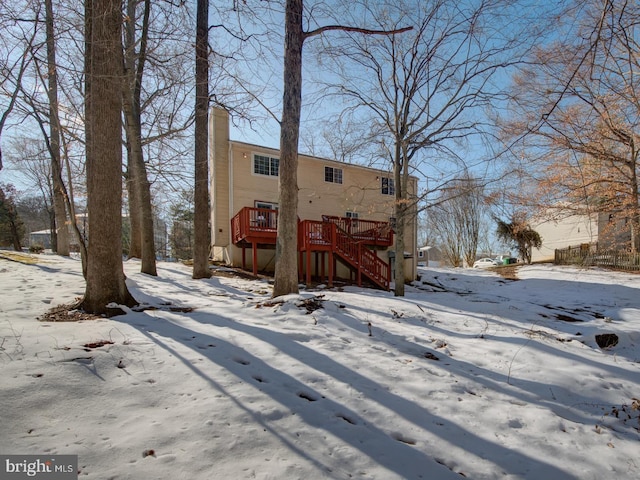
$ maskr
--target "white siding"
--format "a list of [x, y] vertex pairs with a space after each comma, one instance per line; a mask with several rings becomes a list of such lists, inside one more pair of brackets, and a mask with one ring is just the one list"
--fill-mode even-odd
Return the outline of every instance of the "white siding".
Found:
[[532, 256], [532, 261], [552, 261], [554, 258], [554, 250], [571, 246], [577, 246], [582, 244], [596, 242], [598, 238], [597, 220], [595, 215], [590, 216], [586, 215], [572, 215], [556, 220], [540, 220], [539, 222], [532, 224], [532, 228], [542, 237], [542, 245], [540, 249], [533, 249]]

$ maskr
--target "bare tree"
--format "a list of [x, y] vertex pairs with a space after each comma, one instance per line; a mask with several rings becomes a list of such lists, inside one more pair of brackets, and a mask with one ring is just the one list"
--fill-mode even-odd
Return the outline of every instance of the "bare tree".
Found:
[[277, 232], [275, 275], [273, 293], [273, 297], [298, 292], [297, 248], [297, 228], [298, 186], [297, 181], [298, 151], [301, 105], [302, 75], [302, 49], [305, 38], [303, 27], [303, 0], [287, 0], [285, 14], [284, 85], [280, 141], [279, 186], [279, 210]]
[[[380, 138], [394, 174], [396, 233], [396, 258], [402, 258], [405, 250], [405, 226], [416, 220], [417, 203], [424, 197], [408, 191], [409, 176], [424, 169], [446, 171], [450, 179], [471, 166], [462, 153], [473, 137], [485, 135], [492, 127], [482, 119], [485, 111], [501, 100], [501, 91], [492, 80], [519, 61], [524, 44], [514, 21], [510, 29], [500, 29], [507, 24], [511, 3], [498, 0], [475, 1], [462, 3], [449, 0], [437, 0], [432, 2], [384, 2], [373, 6], [366, 2], [355, 2], [354, 12], [359, 14], [363, 11], [383, 28], [392, 28], [404, 22], [414, 26], [414, 31], [406, 35], [379, 37], [354, 36], [336, 46], [327, 46], [327, 52], [336, 65], [335, 73], [348, 72], [337, 93], [344, 95], [369, 118], [374, 130], [383, 132]], [[395, 295], [404, 295], [405, 262], [398, 261], [395, 265]], [[424, 161], [428, 167], [420, 167]]]
[[638, 173], [640, 166], [640, 97], [637, 86], [640, 69], [640, 46], [635, 32], [640, 21], [640, 7], [635, 2], [575, 2], [575, 12], [569, 29], [553, 43], [541, 46], [530, 60], [532, 66], [514, 78], [512, 110], [514, 114], [504, 125], [516, 153], [515, 160], [524, 159], [533, 162], [535, 169], [521, 169], [530, 175], [538, 188], [527, 200], [542, 210], [562, 205], [567, 213], [584, 213], [603, 212], [614, 213], [628, 218], [630, 242], [627, 246], [636, 250], [640, 247], [640, 203]]
[[120, 92], [123, 66], [121, 31], [122, 17], [119, 0], [90, 0], [85, 3], [86, 15], [85, 23], [86, 33], [86, 131], [88, 215], [89, 234], [86, 290], [81, 305], [84, 310], [94, 313], [106, 313], [111, 303], [132, 306], [136, 303], [126, 286], [122, 263], [122, 175], [122, 130], [121, 126], [122, 96], [113, 92]]
[[151, 0], [143, 1], [142, 23], [138, 50], [136, 51], [136, 38], [137, 0], [128, 0], [124, 40], [124, 53], [123, 104], [128, 157], [127, 184], [129, 191], [129, 198], [131, 230], [131, 239], [129, 257], [141, 257], [141, 272], [157, 276], [151, 191], [143, 155], [141, 108], [141, 91], [146, 60]]
[[47, 227], [52, 232], [55, 228], [55, 213], [52, 206], [53, 200], [51, 166], [50, 157], [48, 153], [46, 144], [43, 140], [26, 137], [20, 138], [12, 138], [6, 150], [6, 155], [7, 165], [16, 169], [25, 180], [32, 185], [27, 194], [39, 198], [41, 203], [45, 206], [48, 217], [48, 223]]
[[194, 224], [193, 271], [192, 275], [193, 279], [208, 278], [212, 275], [209, 266], [210, 244], [208, 182], [208, 113], [209, 101], [208, 78], [209, 63], [208, 58], [209, 52], [208, 37], [208, 17], [209, 7], [208, 0], [197, 0], [196, 38], [195, 47], [196, 64], [195, 135], [195, 148], [194, 152], [195, 166], [194, 206], [195, 204]]
[[336, 25], [324, 26], [306, 32], [303, 25], [303, 0], [287, 0], [285, 10], [284, 82], [280, 142], [279, 187], [279, 209], [277, 233], [275, 274], [273, 297], [298, 292], [297, 245], [297, 219], [298, 196], [297, 173], [302, 90], [302, 48], [306, 39], [333, 30], [356, 32], [369, 35], [391, 35], [407, 31], [409, 28], [399, 28], [388, 30], [376, 30]]
[[[15, 106], [22, 87], [23, 78], [31, 59], [30, 51], [32, 47], [38, 30], [35, 18], [26, 22], [21, 16], [22, 12], [3, 12], [0, 21], [5, 25], [10, 25], [16, 28], [3, 28], [3, 45], [1, 67], [3, 81], [0, 88], [3, 96], [9, 99], [7, 104], [3, 106], [3, 110], [0, 116], [0, 171], [3, 167], [1, 140], [4, 129], [9, 117]], [[14, 50], [19, 51], [17, 56]]]
[[[67, 168], [67, 181], [73, 176], [68, 155], [69, 147], [61, 115], [59, 97], [59, 80], [57, 55], [59, 51], [58, 44], [64, 36], [60, 32], [69, 33], [69, 25], [73, 22], [67, 14], [73, 9], [66, 9], [61, 13], [62, 4], [57, 4], [57, 15], [54, 20], [54, 4], [48, 0], [42, 5], [31, 2], [15, 2], [14, 8], [24, 8], [24, 13], [16, 22], [30, 22], [34, 24], [34, 35], [38, 38], [42, 37], [41, 41], [32, 40], [25, 54], [29, 56], [31, 69], [24, 71], [19, 87], [20, 95], [14, 105], [15, 114], [20, 116], [17, 121], [28, 125], [33, 119], [43, 136], [51, 167], [51, 173], [48, 177], [54, 196], [55, 209], [52, 218], [52, 248], [60, 254], [68, 255], [70, 238], [69, 226], [78, 231], [74, 222], [73, 187], [70, 183], [68, 188], [62, 178], [64, 164]], [[70, 70], [66, 68], [64, 78], [70, 79]], [[81, 252], [84, 252], [84, 245], [80, 242]], [[59, 25], [62, 17], [66, 25]], [[84, 268], [86, 255], [83, 255]]]
[[47, 51], [47, 92], [49, 107], [48, 117], [49, 121], [49, 138], [48, 145], [52, 164], [53, 205], [55, 213], [55, 233], [52, 237], [52, 247], [59, 255], [70, 256], [70, 238], [69, 223], [67, 215], [64, 186], [62, 176], [61, 145], [61, 129], [59, 116], [57, 68], [56, 55], [56, 44], [54, 26], [54, 17], [52, 0], [45, 0], [46, 43]]
[[349, 109], [327, 118], [320, 118], [309, 125], [301, 132], [301, 140], [306, 151], [313, 156], [329, 158], [345, 163], [362, 164], [374, 167], [378, 148], [377, 141], [379, 132], [372, 131], [370, 124], [352, 116]]
[[465, 176], [452, 182], [448, 188], [440, 192], [440, 196], [428, 212], [430, 225], [443, 246], [443, 252], [450, 264], [456, 267], [464, 265], [469, 266], [473, 265], [477, 252], [482, 220], [483, 194], [481, 181], [472, 177], [467, 172]]

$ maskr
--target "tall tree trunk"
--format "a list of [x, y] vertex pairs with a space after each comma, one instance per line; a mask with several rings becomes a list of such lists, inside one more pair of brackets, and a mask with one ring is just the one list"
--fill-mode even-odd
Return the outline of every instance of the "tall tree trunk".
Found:
[[127, 6], [127, 17], [125, 41], [125, 75], [123, 81], [123, 105], [125, 116], [125, 127], [127, 139], [128, 165], [128, 174], [127, 183], [129, 190], [131, 233], [131, 237], [129, 256], [141, 258], [141, 271], [146, 274], [157, 275], [155, 251], [152, 205], [150, 187], [143, 155], [141, 117], [140, 93], [145, 61], [149, 19], [151, 5], [150, 0], [144, 1], [143, 26], [141, 34], [140, 50], [137, 56], [135, 50], [136, 0], [129, 0]]
[[142, 258], [141, 211], [138, 179], [136, 173], [140, 170], [134, 167], [134, 151], [138, 150], [138, 145], [134, 146], [136, 133], [133, 94], [135, 79], [135, 40], [136, 18], [136, 1], [128, 0], [125, 27], [124, 59], [125, 75], [123, 83], [123, 104], [126, 136], [127, 158], [126, 184], [128, 195], [129, 225], [130, 225], [128, 258]]
[[195, 147], [194, 155], [195, 167], [194, 206], [194, 231], [193, 268], [192, 279], [210, 278], [211, 272], [209, 268], [210, 236], [209, 188], [208, 167], [208, 112], [209, 102], [208, 79], [208, 0], [197, 0], [196, 59], [196, 88], [195, 115]]
[[407, 182], [403, 181], [403, 175], [404, 157], [401, 145], [401, 141], [397, 138], [395, 147], [394, 172], [395, 201], [394, 210], [394, 214], [396, 218], [395, 262], [394, 271], [395, 284], [394, 291], [394, 296], [404, 296], [405, 292], [405, 264], [404, 257], [405, 245], [406, 205], [405, 198], [406, 194], [405, 190]]
[[122, 15], [119, 0], [85, 0], [91, 12], [87, 27], [89, 53], [86, 68], [86, 77], [89, 84], [86, 101], [87, 155], [86, 164], [87, 172], [88, 242], [87, 281], [85, 295], [81, 305], [86, 311], [100, 314], [108, 312], [107, 304], [113, 303], [132, 306], [136, 303], [127, 288], [122, 265], [122, 175], [122, 125], [121, 120], [122, 104], [121, 87], [123, 68], [121, 32]]
[[298, 190], [297, 177], [299, 130], [301, 109], [302, 61], [302, 51], [304, 36], [302, 20], [303, 0], [286, 0], [285, 23], [284, 86], [280, 142], [279, 185], [279, 205], [277, 233], [275, 275], [273, 293], [274, 297], [298, 292], [297, 239], [298, 215]]
[[46, 22], [46, 34], [48, 77], [48, 88], [50, 135], [50, 148], [53, 191], [53, 200], [56, 222], [56, 251], [59, 255], [70, 256], [70, 236], [62, 176], [62, 167], [60, 151], [60, 127], [58, 109], [58, 91], [57, 74], [56, 51], [52, 0], [45, 0]]
[[125, 75], [123, 85], [123, 104], [126, 136], [127, 158], [126, 186], [128, 194], [129, 226], [130, 224], [128, 258], [142, 258], [141, 211], [139, 188], [137, 173], [139, 169], [134, 167], [134, 151], [138, 151], [138, 145], [134, 146], [136, 134], [133, 93], [136, 75], [135, 48], [136, 13], [136, 0], [128, 0], [125, 25], [124, 46], [124, 57]]

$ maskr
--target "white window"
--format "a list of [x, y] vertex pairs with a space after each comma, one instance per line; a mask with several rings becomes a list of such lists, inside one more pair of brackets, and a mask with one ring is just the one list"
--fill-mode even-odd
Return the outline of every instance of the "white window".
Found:
[[351, 211], [347, 211], [345, 214], [346, 218], [358, 219], [358, 213], [356, 212]]
[[277, 177], [279, 174], [279, 158], [270, 157], [265, 155], [253, 154], [253, 173], [258, 175], [273, 176]]
[[381, 193], [384, 195], [395, 195], [395, 188], [394, 181], [392, 178], [386, 177], [381, 177]]
[[338, 168], [324, 166], [324, 174], [325, 182], [341, 184], [343, 183], [343, 173], [342, 169]]

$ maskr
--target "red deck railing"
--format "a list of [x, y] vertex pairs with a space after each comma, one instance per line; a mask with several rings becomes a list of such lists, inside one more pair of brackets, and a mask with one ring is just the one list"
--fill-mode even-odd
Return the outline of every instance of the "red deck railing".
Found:
[[340, 217], [334, 216], [323, 216], [323, 221], [334, 223], [343, 231], [348, 235], [359, 241], [363, 241], [366, 245], [385, 246], [391, 246], [393, 243], [393, 231], [389, 223], [369, 220], [363, 220], [355, 218]]
[[[324, 216], [322, 221], [305, 220], [298, 223], [298, 251], [303, 252], [332, 252], [342, 259], [349, 267], [356, 271], [358, 278], [358, 284], [361, 284], [361, 276], [364, 275], [384, 289], [388, 289], [390, 282], [390, 266], [367, 247], [387, 247], [393, 245], [393, 231], [388, 223], [332, 216]], [[244, 248], [250, 245], [255, 248], [259, 244], [276, 244], [278, 211], [269, 209], [244, 207], [231, 219], [232, 239], [233, 243], [243, 246], [243, 264], [244, 262]], [[254, 273], [257, 258], [254, 251]]]
[[334, 242], [332, 232], [332, 224], [325, 222], [308, 220], [304, 220], [298, 224], [298, 249], [301, 251], [316, 250], [330, 250]]
[[298, 231], [299, 239], [299, 250], [308, 252], [317, 251], [331, 251], [340, 257], [348, 265], [358, 274], [357, 283], [361, 284], [363, 274], [380, 287], [388, 290], [390, 283], [390, 266], [366, 246], [366, 240], [358, 240], [340, 227], [337, 222], [304, 220], [300, 222]]
[[242, 242], [271, 243], [275, 243], [277, 232], [278, 211], [270, 209], [248, 207], [244, 207], [232, 218], [231, 223], [232, 241], [235, 245]]

